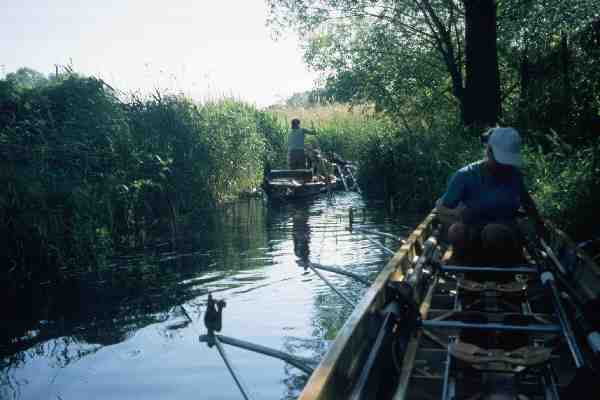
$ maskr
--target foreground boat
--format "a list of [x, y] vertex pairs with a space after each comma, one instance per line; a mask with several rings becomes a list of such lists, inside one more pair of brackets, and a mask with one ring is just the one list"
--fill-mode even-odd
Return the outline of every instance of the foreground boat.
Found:
[[377, 277], [338, 334], [325, 356], [310, 377], [301, 395], [300, 400], [351, 399], [548, 399], [571, 398], [569, 383], [585, 375], [588, 385], [594, 351], [600, 351], [597, 331], [581, 313], [586, 304], [597, 298], [600, 287], [600, 269], [560, 231], [554, 230], [550, 246], [543, 241], [529, 241], [520, 264], [496, 265], [492, 256], [476, 265], [456, 265], [452, 260], [452, 252], [440, 239], [441, 226], [432, 212], [416, 229]]

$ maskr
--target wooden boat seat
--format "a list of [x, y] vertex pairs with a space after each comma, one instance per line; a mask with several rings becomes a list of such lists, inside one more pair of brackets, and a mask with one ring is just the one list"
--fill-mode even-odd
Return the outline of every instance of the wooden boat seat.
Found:
[[502, 372], [520, 372], [529, 367], [546, 363], [551, 358], [552, 349], [544, 347], [526, 346], [509, 351], [501, 349], [485, 349], [470, 343], [458, 340], [449, 345], [449, 352], [456, 358], [468, 364], [472, 367], [479, 370], [490, 370]]
[[527, 288], [527, 284], [525, 282], [513, 281], [505, 283], [501, 283], [488, 281], [484, 282], [480, 282], [459, 278], [457, 281], [457, 287], [462, 290], [469, 292], [480, 292], [491, 291], [509, 294], [515, 294], [524, 292]]
[[314, 172], [310, 169], [299, 169], [291, 170], [270, 170], [268, 173], [268, 179], [294, 179], [306, 181], [311, 180]]

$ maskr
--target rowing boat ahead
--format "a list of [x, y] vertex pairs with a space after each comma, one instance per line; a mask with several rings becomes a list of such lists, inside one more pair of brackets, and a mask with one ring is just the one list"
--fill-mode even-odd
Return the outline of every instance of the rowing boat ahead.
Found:
[[262, 188], [270, 201], [287, 201], [301, 199], [314, 196], [327, 191], [336, 189], [338, 180], [335, 176], [327, 176], [313, 175], [312, 169], [299, 169], [295, 170], [271, 170], [266, 173]]
[[[452, 250], [441, 238], [442, 227], [432, 212], [410, 236], [377, 277], [342, 328], [323, 359], [311, 375], [301, 395], [300, 400], [347, 399], [554, 399], [569, 398], [584, 384], [598, 385], [592, 380], [594, 359], [599, 351], [598, 328], [585, 313], [587, 304], [597, 298], [600, 288], [600, 269], [563, 234], [555, 229], [550, 239], [525, 241], [522, 261], [500, 266], [488, 255], [473, 265], [458, 265], [453, 261]], [[590, 393], [583, 398], [596, 397]]]
[[272, 170], [268, 167], [265, 172], [262, 187], [268, 199], [277, 202], [282, 202], [296, 200], [314, 196], [324, 192], [330, 192], [334, 190], [354, 190], [360, 193], [360, 189], [354, 174], [356, 167], [353, 163], [343, 159], [335, 153], [329, 153], [327, 158], [317, 149], [308, 151], [311, 169], [288, 169]]

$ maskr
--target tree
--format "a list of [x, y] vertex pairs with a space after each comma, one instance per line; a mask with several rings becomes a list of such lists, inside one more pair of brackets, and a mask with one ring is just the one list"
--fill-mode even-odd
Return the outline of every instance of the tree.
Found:
[[424, 49], [408, 43], [403, 46], [398, 46], [399, 37], [398, 32], [383, 26], [358, 21], [344, 29], [340, 27], [321, 36], [321, 40], [313, 40], [305, 56], [312, 66], [320, 65], [320, 69], [327, 72], [327, 65], [336, 65], [336, 69], [327, 77], [325, 89], [326, 96], [341, 101], [350, 101], [356, 103], [373, 102], [377, 111], [384, 111], [397, 117], [404, 126], [410, 129], [410, 121], [419, 121], [430, 127], [439, 119], [448, 118], [446, 113], [431, 113], [433, 109], [455, 110], [459, 104], [451, 93], [452, 89], [443, 63], [434, 51]]
[[[463, 7], [463, 1], [405, 0], [356, 1], [352, 0], [306, 0], [302, 1], [268, 0], [271, 6], [271, 24], [277, 27], [294, 26], [307, 42], [307, 61], [319, 71], [333, 71], [341, 76], [353, 71], [356, 77], [362, 77], [362, 92], [378, 98], [387, 97], [385, 109], [398, 100], [395, 91], [404, 77], [414, 84], [425, 80], [427, 91], [440, 95], [446, 91], [454, 96], [462, 120], [465, 124], [478, 123], [496, 123], [500, 110], [500, 99], [497, 60], [494, 46], [496, 34], [495, 16], [495, 4], [493, 0], [475, 0], [467, 2], [468, 8]], [[473, 42], [465, 47], [465, 30], [467, 26]], [[371, 65], [375, 74], [365, 73], [362, 63]], [[422, 68], [432, 74], [429, 79], [423, 79]], [[469, 66], [465, 78], [465, 49]], [[388, 78], [393, 75], [397, 77], [391, 86]], [[445, 78], [440, 80], [440, 66]], [[355, 57], [362, 51], [364, 57]], [[481, 110], [482, 104], [490, 105]], [[370, 80], [373, 85], [364, 85]], [[386, 77], [376, 76], [383, 73]], [[434, 84], [442, 87], [433, 88]]]
[[466, 66], [466, 77], [463, 120], [465, 124], [478, 126], [493, 125], [497, 123], [501, 112], [499, 71], [498, 67], [496, 23], [496, 7], [495, 0], [468, 0], [464, 2], [465, 8], [465, 44]]
[[16, 87], [30, 89], [43, 86], [48, 83], [48, 79], [41, 73], [30, 68], [22, 67], [15, 72], [7, 74], [5, 79], [10, 82], [14, 83]]
[[498, 7], [498, 43], [501, 67], [505, 82], [504, 91], [505, 107], [515, 109], [507, 122], [519, 125], [523, 131], [534, 135], [545, 134], [552, 130], [559, 134], [566, 141], [572, 144], [582, 144], [597, 135], [600, 104], [600, 21], [597, 12], [597, 2], [592, 0], [567, 1], [563, 0], [538, 0], [529, 2], [501, 1]]

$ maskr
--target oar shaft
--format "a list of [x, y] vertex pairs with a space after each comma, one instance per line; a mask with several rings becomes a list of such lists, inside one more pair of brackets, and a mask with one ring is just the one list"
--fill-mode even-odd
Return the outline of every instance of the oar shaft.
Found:
[[360, 232], [367, 233], [392, 239], [399, 242], [404, 242], [404, 238], [403, 240], [402, 238], [389, 233], [382, 232], [377, 230], [364, 228], [360, 227], [353, 227], [352, 229]]
[[[578, 344], [572, 327], [562, 303], [561, 296], [556, 284], [554, 275], [551, 271], [546, 271], [541, 274], [541, 279], [543, 284], [550, 289], [552, 295], [552, 299], [558, 316], [562, 331], [571, 353], [577, 368], [585, 366], [585, 360]], [[542, 248], [561, 274], [566, 274], [566, 270], [555, 254], [551, 247], [547, 244], [543, 238], [540, 238], [539, 243]]]
[[184, 314], [188, 320], [189, 322], [193, 322], [193, 320], [183, 305], [184, 304], [180, 304], [180, 307]]
[[563, 275], [567, 273], [566, 269], [564, 267], [560, 261], [558, 259], [551, 247], [547, 244], [543, 238], [540, 238], [540, 243], [542, 247], [548, 256]]
[[575, 338], [575, 334], [572, 328], [565, 311], [552, 273], [547, 271], [542, 274], [541, 278], [543, 284], [551, 290], [553, 300], [563, 334], [574, 359], [576, 367], [579, 368], [586, 364], [578, 344]]
[[245, 400], [251, 400], [247, 390], [238, 376], [233, 366], [230, 362], [220, 341], [218, 337], [215, 334], [214, 340], [218, 350], [226, 365], [229, 371], [240, 391]]
[[370, 242], [381, 248], [384, 252], [388, 254], [393, 256], [395, 254], [394, 251], [393, 251], [382, 244], [373, 239], [368, 236], [365, 236], [369, 242]]
[[343, 270], [335, 267], [320, 265], [322, 264], [311, 263], [311, 265], [315, 268], [330, 272], [331, 272], [347, 276], [352, 278], [360, 282], [366, 286], [370, 286], [371, 283], [365, 278], [361, 276], [348, 271]]
[[347, 303], [354, 308], [355, 304], [352, 300], [351, 300], [343, 293], [340, 291], [326, 278], [309, 262], [307, 264], [310, 269], [316, 274], [335, 292]]
[[[313, 371], [314, 360], [299, 357], [264, 346], [230, 337], [222, 335], [218, 335], [214, 334], [214, 337], [218, 339], [222, 343], [237, 347], [246, 350], [258, 353], [275, 358], [279, 359], [288, 363], [309, 374]], [[210, 341], [208, 335], [203, 335], [198, 338], [202, 342]]]
[[[450, 351], [448, 351], [445, 363], [443, 383], [442, 392], [442, 400], [452, 399], [455, 397], [451, 397], [451, 390], [450, 373], [452, 366], [452, 359]], [[448, 347], [454, 342], [455, 338], [449, 336]]]

